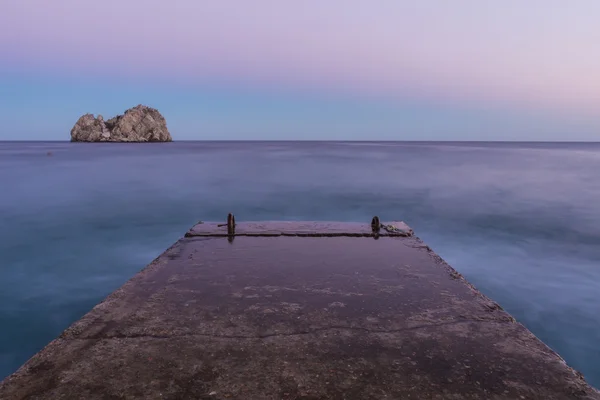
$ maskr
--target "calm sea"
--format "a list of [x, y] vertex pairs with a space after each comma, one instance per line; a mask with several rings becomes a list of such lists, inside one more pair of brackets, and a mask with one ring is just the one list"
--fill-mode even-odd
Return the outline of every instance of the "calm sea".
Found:
[[404, 219], [434, 250], [584, 374], [590, 383], [600, 388], [600, 144], [433, 143], [183, 142], [160, 144], [87, 144], [23, 142], [0, 142], [0, 379], [9, 374], [169, 246], [198, 220], [223, 220], [228, 212], [234, 212], [238, 220], [332, 220], [368, 222], [375, 213], [383, 219]]

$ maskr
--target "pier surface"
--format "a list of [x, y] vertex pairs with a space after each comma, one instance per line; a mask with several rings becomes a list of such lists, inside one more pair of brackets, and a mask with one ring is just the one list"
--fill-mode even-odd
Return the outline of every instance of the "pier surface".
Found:
[[0, 399], [315, 399], [600, 399], [600, 394], [554, 352], [497, 305], [474, 288], [401, 223], [391, 223], [398, 229], [382, 230], [375, 241], [370, 224], [290, 222], [237, 223], [234, 236], [227, 234], [227, 228], [214, 223], [198, 224], [168, 250], [63, 333], [0, 384]]

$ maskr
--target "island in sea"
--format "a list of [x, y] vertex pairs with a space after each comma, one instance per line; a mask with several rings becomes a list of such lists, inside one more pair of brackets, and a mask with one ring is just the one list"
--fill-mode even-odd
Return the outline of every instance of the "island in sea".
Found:
[[166, 121], [158, 110], [140, 104], [125, 111], [124, 115], [119, 115], [110, 119], [105, 121], [101, 114], [96, 117], [92, 114], [85, 114], [78, 119], [71, 131], [71, 142], [171, 142], [172, 138], [167, 128]]

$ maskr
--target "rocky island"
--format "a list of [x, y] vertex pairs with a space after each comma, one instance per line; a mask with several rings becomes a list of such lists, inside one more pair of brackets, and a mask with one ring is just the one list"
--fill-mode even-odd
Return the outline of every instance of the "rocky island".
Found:
[[105, 121], [101, 114], [96, 117], [89, 113], [81, 116], [75, 124], [71, 131], [71, 142], [171, 142], [172, 138], [167, 128], [165, 119], [158, 110], [140, 104], [127, 110], [122, 114]]

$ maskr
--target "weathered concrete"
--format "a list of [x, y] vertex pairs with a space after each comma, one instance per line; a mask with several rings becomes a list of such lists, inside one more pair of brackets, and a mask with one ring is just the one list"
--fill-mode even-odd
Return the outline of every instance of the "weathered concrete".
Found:
[[197, 226], [167, 251], [62, 334], [0, 385], [0, 399], [600, 399], [600, 394], [592, 388], [556, 354], [491, 300], [482, 295], [405, 227], [404, 236], [356, 237], [368, 235], [369, 224], [301, 223], [237, 224], [234, 240], [224, 238], [223, 228], [210, 223]]
[[[372, 225], [359, 223], [317, 222], [272, 221], [270, 222], [244, 222], [235, 224], [235, 236], [288, 236], [311, 237], [333, 237], [337, 236], [354, 237], [373, 237]], [[186, 233], [185, 237], [206, 236], [229, 236], [227, 224], [209, 223], [200, 222]], [[395, 236], [400, 236], [404, 237], [413, 235], [413, 230], [402, 221], [395, 221], [383, 225], [395, 227], [396, 230], [387, 230], [383, 227], [378, 233], [378, 237]]]

